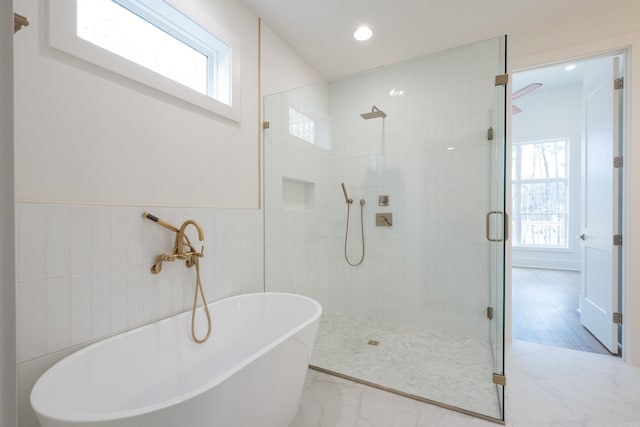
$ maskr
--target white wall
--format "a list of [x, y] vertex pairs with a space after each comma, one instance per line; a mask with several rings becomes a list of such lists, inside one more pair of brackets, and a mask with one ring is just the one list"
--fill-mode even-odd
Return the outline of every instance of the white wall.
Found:
[[[205, 256], [201, 262], [203, 283], [208, 301], [263, 289], [262, 213], [259, 209], [258, 42], [258, 17], [235, 0], [175, 1], [206, 25], [222, 25], [236, 36], [242, 56], [242, 114], [239, 126], [148, 88], [71, 57], [47, 46], [47, 1], [16, 0], [16, 9], [29, 18], [32, 24], [15, 36], [15, 134], [16, 226], [17, 359], [19, 426], [32, 427], [38, 426], [29, 404], [29, 393], [36, 380], [49, 366], [77, 349], [114, 334], [188, 309], [193, 299], [194, 271], [185, 269], [183, 263], [167, 263], [158, 276], [148, 273], [156, 254], [171, 251], [174, 234], [141, 216], [147, 210], [177, 225], [190, 218], [200, 221], [205, 231]], [[1, 160], [11, 159], [4, 133]], [[2, 195], [7, 197], [11, 180], [2, 178]], [[9, 212], [2, 211], [3, 224], [13, 212], [12, 197]], [[12, 169], [2, 164], [3, 174]]]
[[[640, 2], [629, 1], [621, 14], [619, 8], [609, 8], [606, 3], [602, 3], [603, 10], [584, 17], [573, 19], [560, 28], [542, 28], [534, 33], [512, 34], [510, 38], [510, 70], [520, 70], [558, 62], [564, 62], [568, 59], [588, 57], [602, 53], [615, 52], [628, 48], [632, 54], [627, 68], [627, 85], [625, 93], [627, 103], [626, 120], [629, 126], [626, 138], [626, 155], [624, 173], [629, 186], [624, 190], [626, 203], [624, 215], [623, 280], [625, 304], [622, 311], [625, 318], [623, 344], [623, 357], [630, 363], [640, 366], [640, 303], [640, 288], [636, 286], [640, 278], [640, 249], [635, 242], [640, 241], [640, 229], [631, 226], [632, 218], [637, 217], [640, 210], [640, 177], [638, 168], [640, 164], [640, 109], [631, 107], [640, 105], [640, 56], [633, 53], [640, 48], [640, 22], [636, 18], [640, 13]], [[507, 301], [511, 298], [510, 289], [507, 289]], [[510, 321], [507, 325], [507, 331], [510, 331]]]
[[304, 86], [314, 83], [324, 81], [324, 78], [312, 67], [305, 61], [278, 35], [266, 24], [262, 21], [261, 26], [261, 86], [262, 96], [265, 96], [290, 89]]
[[0, 70], [0, 221], [3, 225], [0, 229], [0, 386], [0, 424], [4, 427], [14, 427], [16, 423], [16, 357], [15, 353], [16, 343], [15, 297], [14, 254], [14, 206], [13, 161], [13, 36], [12, 29], [13, 14], [12, 1], [0, 1], [0, 8]]
[[201, 24], [216, 34], [216, 27], [235, 35], [238, 45], [233, 48], [241, 53], [242, 75], [241, 124], [233, 124], [169, 96], [53, 49], [48, 45], [46, 1], [17, 0], [15, 6], [31, 19], [30, 30], [17, 39], [15, 47], [16, 87], [16, 196], [19, 201], [92, 203], [251, 208], [257, 208], [259, 190], [257, 65], [258, 37], [258, 17], [240, 2], [231, 0], [199, 1], [174, 0], [175, 5], [194, 15]]
[[542, 88], [517, 100], [517, 105], [524, 111], [520, 114], [512, 117], [512, 139], [513, 143], [551, 140], [557, 138], [569, 138], [568, 152], [570, 169], [569, 174], [570, 185], [568, 245], [568, 249], [544, 249], [520, 247], [513, 247], [513, 266], [570, 269], [576, 270], [580, 268], [580, 248], [575, 238], [580, 228], [580, 210], [579, 205], [581, 190], [580, 184], [582, 119], [581, 84], [562, 87]]

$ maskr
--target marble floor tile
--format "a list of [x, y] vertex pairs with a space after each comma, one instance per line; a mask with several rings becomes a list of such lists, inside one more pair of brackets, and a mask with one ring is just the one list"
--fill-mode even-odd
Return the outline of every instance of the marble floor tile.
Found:
[[[491, 380], [494, 371], [492, 350], [488, 342], [483, 342], [467, 337], [450, 336], [419, 328], [368, 319], [357, 318], [330, 312], [323, 312], [311, 361], [311, 365], [413, 395], [495, 418], [502, 418], [501, 403], [498, 398], [496, 386]], [[374, 340], [376, 344], [370, 345], [369, 340]]]
[[[603, 355], [518, 341], [514, 341], [507, 348], [506, 426], [519, 427], [640, 427], [640, 368], [630, 366], [619, 359]], [[497, 424], [386, 392], [315, 371], [309, 370], [298, 413], [289, 427], [470, 427], [493, 426]]]

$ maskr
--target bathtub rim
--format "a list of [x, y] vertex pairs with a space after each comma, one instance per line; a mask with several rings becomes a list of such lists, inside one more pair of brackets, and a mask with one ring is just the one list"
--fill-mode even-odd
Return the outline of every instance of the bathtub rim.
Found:
[[217, 386], [280, 344], [319, 320], [323, 310], [321, 304], [314, 299], [300, 294], [281, 292], [255, 292], [227, 297], [207, 304], [211, 310], [215, 310], [215, 305], [236, 300], [265, 295], [281, 295], [293, 297], [311, 302], [315, 310], [311, 312], [309, 318], [288, 331], [284, 334], [241, 361], [231, 369], [213, 378], [204, 385], [193, 390], [160, 403], [156, 403], [122, 411], [102, 412], [75, 412], [73, 416], [62, 417], [61, 414], [46, 414], [35, 407], [34, 402], [38, 403], [48, 398], [41, 392], [36, 394], [36, 386], [42, 382], [46, 382], [59, 369], [89, 351], [96, 350], [110, 340], [116, 341], [136, 332], [155, 327], [162, 323], [167, 322], [178, 317], [191, 315], [191, 310], [178, 313], [172, 316], [149, 323], [117, 334], [91, 344], [67, 356], [52, 366], [39, 377], [31, 391], [29, 400], [32, 408], [37, 415], [53, 420], [63, 422], [99, 422], [123, 419], [142, 415], [171, 407], [194, 398]]

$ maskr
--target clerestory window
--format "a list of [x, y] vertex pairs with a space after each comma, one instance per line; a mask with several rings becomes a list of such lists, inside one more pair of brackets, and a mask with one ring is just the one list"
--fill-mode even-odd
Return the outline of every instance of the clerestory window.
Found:
[[[234, 90], [240, 84], [232, 78], [233, 68], [239, 66], [237, 60], [232, 57], [232, 46], [200, 25], [194, 20], [163, 0], [51, 0], [51, 39], [52, 45], [89, 61], [232, 119], [239, 118], [237, 101], [238, 97]], [[118, 57], [113, 57], [99, 51], [106, 51]], [[152, 73], [162, 77], [153, 77]]]
[[289, 107], [289, 133], [312, 144], [315, 144], [315, 122], [313, 119], [292, 107]]

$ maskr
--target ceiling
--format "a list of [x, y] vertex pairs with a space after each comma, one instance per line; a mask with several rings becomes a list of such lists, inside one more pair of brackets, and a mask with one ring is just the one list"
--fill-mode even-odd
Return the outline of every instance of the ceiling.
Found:
[[[568, 22], [601, 16], [615, 3], [625, 2], [629, 0], [481, 0], [313, 0], [242, 0], [260, 16], [267, 25], [288, 43], [308, 62], [328, 80], [334, 80], [347, 75], [454, 47], [507, 34], [543, 32], [545, 28], [564, 26]], [[364, 24], [368, 25], [375, 31], [372, 39], [366, 42], [358, 42], [351, 36], [356, 28]]]
[[[514, 93], [532, 83], [543, 83], [545, 89], [549, 89], [573, 85], [582, 84], [583, 74], [584, 62], [569, 62], [561, 64], [514, 73], [512, 83], [512, 89]], [[571, 70], [566, 70], [567, 65], [573, 65], [576, 67]]]

